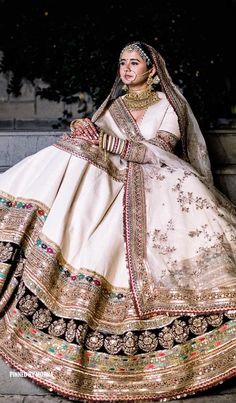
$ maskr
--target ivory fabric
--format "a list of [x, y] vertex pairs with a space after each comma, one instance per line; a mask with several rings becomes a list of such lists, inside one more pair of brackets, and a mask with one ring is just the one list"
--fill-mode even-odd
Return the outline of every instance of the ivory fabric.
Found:
[[[139, 146], [126, 162], [119, 155], [109, 154], [108, 158], [95, 146], [66, 134], [55, 144], [25, 159], [0, 176], [0, 272], [1, 298], [0, 343], [2, 356], [14, 367], [26, 372], [30, 378], [62, 395], [77, 399], [109, 401], [144, 399], [170, 399], [209, 387], [235, 374], [236, 267], [235, 262], [236, 221], [234, 206], [211, 185], [207, 185], [203, 176], [191, 165], [175, 155], [175, 147], [181, 136], [178, 116], [164, 93], [159, 91], [159, 102], [148, 108], [141, 121], [136, 122], [126, 108], [122, 98], [118, 98], [96, 119], [96, 124], [107, 133], [131, 141]], [[140, 160], [140, 146], [145, 157]]]

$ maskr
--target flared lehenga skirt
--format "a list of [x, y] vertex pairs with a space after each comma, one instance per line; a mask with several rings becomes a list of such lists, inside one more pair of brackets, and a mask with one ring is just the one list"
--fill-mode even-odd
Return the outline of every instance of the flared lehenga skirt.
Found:
[[[141, 166], [134, 164], [130, 171], [122, 164], [118, 168], [87, 153], [73, 154], [62, 148], [51, 146], [25, 159], [2, 175], [0, 182], [1, 223], [0, 256], [1, 303], [0, 336], [1, 354], [5, 360], [43, 386], [62, 395], [77, 399], [109, 401], [118, 400], [170, 399], [210, 387], [234, 375], [236, 371], [236, 337], [235, 290], [229, 287], [230, 280], [235, 277], [235, 267], [231, 215], [215, 206], [204, 185], [193, 175], [164, 166], [147, 170], [140, 178]], [[199, 295], [203, 298], [207, 292], [198, 295], [195, 286], [211, 280], [216, 298], [220, 299], [213, 274], [222, 280], [225, 290], [215, 310], [209, 301], [209, 309], [202, 304]], [[145, 273], [136, 256], [142, 249], [144, 239], [147, 244]], [[144, 181], [148, 194], [157, 193], [145, 201], [146, 217], [142, 210], [144, 197], [139, 186]], [[198, 187], [198, 200], [190, 191]], [[168, 306], [168, 287], [171, 291], [172, 299]], [[174, 290], [181, 286], [183, 298]], [[192, 288], [188, 287], [188, 281], [192, 281]], [[192, 252], [195, 247], [199, 254]]]

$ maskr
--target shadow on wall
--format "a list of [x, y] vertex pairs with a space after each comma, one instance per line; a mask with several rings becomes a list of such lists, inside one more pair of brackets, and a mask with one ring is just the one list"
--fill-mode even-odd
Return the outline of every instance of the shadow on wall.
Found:
[[63, 102], [58, 102], [42, 99], [37, 94], [37, 87], [44, 88], [48, 86], [39, 79], [35, 80], [35, 87], [30, 82], [24, 81], [21, 90], [21, 96], [15, 97], [7, 93], [8, 77], [0, 73], [0, 130], [41, 130], [64, 129], [68, 126], [69, 121], [75, 118], [87, 116], [91, 116], [94, 111], [94, 105], [91, 96], [87, 93], [83, 93], [81, 92], [73, 95], [78, 99], [78, 102], [67, 104]]

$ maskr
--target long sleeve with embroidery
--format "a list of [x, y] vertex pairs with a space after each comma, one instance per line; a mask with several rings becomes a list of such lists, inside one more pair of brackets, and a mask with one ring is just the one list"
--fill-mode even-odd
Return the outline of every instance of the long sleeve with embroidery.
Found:
[[[153, 163], [153, 152], [142, 142], [137, 142], [130, 140], [124, 140], [112, 135], [103, 132], [100, 137], [100, 148], [109, 152], [120, 155], [121, 158], [127, 161], [135, 162], [140, 163]], [[176, 145], [179, 139], [179, 127], [177, 117], [172, 107], [170, 105], [166, 111], [165, 115], [161, 124], [154, 138], [145, 141], [151, 144], [155, 145], [169, 152], [173, 152]]]

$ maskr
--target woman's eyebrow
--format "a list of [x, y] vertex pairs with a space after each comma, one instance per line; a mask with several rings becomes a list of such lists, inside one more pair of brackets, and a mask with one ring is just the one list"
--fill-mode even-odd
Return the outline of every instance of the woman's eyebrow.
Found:
[[[140, 60], [139, 59], [131, 58], [130, 61], [136, 61], [140, 62]], [[129, 59], [126, 59], [122, 58], [122, 59], [119, 60], [121, 61], [125, 61]]]

